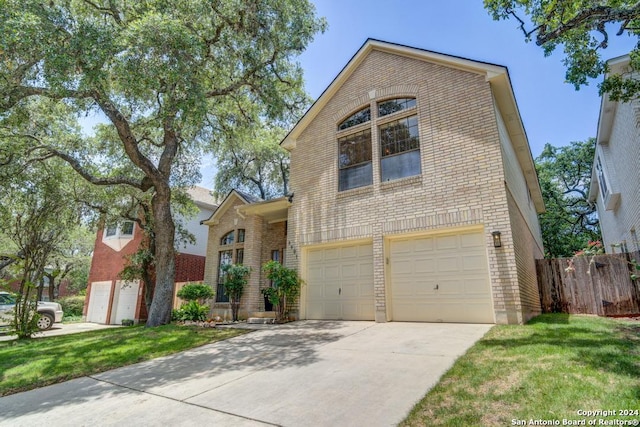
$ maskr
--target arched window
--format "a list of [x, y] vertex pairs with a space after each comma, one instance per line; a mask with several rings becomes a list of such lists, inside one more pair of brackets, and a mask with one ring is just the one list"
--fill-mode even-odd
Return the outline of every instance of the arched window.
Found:
[[356, 125], [370, 121], [371, 117], [370, 107], [366, 107], [353, 114], [347, 118], [338, 125], [338, 130], [342, 130], [347, 129]]
[[220, 241], [220, 245], [228, 245], [233, 244], [234, 240], [234, 229], [223, 236]]
[[416, 98], [397, 98], [383, 101], [378, 103], [378, 116], [381, 117], [400, 111], [411, 108], [416, 107]]

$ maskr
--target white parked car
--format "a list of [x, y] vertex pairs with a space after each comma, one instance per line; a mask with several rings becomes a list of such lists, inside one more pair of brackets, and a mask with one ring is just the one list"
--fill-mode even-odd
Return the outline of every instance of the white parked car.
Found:
[[[62, 321], [63, 315], [62, 307], [59, 303], [38, 301], [37, 306], [37, 310], [40, 316], [37, 324], [40, 331], [50, 329], [53, 325], [53, 323], [58, 323]], [[13, 316], [13, 310], [15, 306], [15, 296], [7, 292], [0, 291], [0, 326], [4, 326], [9, 324]]]

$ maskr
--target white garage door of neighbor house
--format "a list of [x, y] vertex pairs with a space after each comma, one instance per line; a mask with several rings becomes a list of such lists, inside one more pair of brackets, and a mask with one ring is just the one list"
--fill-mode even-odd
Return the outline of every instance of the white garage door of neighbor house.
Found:
[[434, 235], [390, 241], [390, 267], [392, 310], [392, 319], [396, 321], [449, 322], [472, 323], [495, 323], [485, 242], [482, 232], [464, 232], [466, 233]]
[[138, 297], [139, 285], [138, 281], [131, 282], [117, 281], [116, 283], [114, 301], [113, 303], [114, 307], [111, 318], [111, 324], [121, 324], [123, 319], [133, 320], [135, 317], [135, 313]]
[[305, 287], [306, 293], [306, 319], [374, 320], [373, 263], [373, 252], [371, 243], [327, 248], [312, 248], [307, 251], [307, 275]]
[[105, 324], [107, 323], [107, 315], [109, 304], [112, 281], [104, 281], [102, 282], [92, 282], [91, 287], [89, 303], [87, 313], [87, 321], [90, 322]]

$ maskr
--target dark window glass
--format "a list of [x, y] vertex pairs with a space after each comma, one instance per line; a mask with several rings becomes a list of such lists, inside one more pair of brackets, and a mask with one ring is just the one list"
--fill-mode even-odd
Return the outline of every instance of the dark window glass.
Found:
[[221, 238], [220, 245], [228, 245], [233, 244], [234, 240], [234, 231], [230, 231]]
[[416, 115], [390, 122], [380, 126], [381, 168], [381, 181], [387, 181], [410, 176], [419, 175], [421, 171], [419, 149], [419, 141], [417, 115]]
[[367, 107], [355, 113], [346, 119], [338, 125], [338, 130], [343, 130], [358, 124], [364, 123], [369, 121], [371, 117], [370, 108], [371, 107]]
[[236, 254], [236, 264], [243, 264], [244, 253], [244, 249], [237, 249]]
[[133, 235], [134, 223], [131, 221], [127, 221], [125, 222], [124, 222], [121, 228], [121, 235], [124, 235], [129, 236]]
[[115, 225], [111, 225], [106, 228], [106, 231], [105, 236], [108, 237], [115, 236], [117, 233], [117, 226]]
[[369, 128], [338, 139], [339, 147], [339, 189], [340, 191], [372, 184], [372, 170], [371, 161], [372, 157], [371, 146], [371, 132]]
[[415, 98], [399, 98], [385, 101], [378, 103], [378, 114], [380, 117], [397, 112], [403, 110], [415, 107], [416, 106], [416, 102]]
[[237, 242], [240, 243], [244, 243], [245, 239], [245, 230], [243, 229], [238, 229], [238, 235]]
[[216, 292], [216, 302], [229, 302], [229, 298], [226, 294], [225, 296], [223, 282], [224, 284], [224, 273], [222, 270], [222, 266], [227, 265], [232, 263], [232, 251], [230, 250], [219, 252], [218, 276]]

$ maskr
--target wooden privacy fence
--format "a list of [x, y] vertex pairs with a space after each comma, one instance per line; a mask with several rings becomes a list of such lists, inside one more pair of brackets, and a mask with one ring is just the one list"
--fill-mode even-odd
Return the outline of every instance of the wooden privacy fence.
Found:
[[619, 315], [640, 313], [640, 280], [631, 280], [631, 266], [629, 262], [631, 259], [640, 260], [640, 252], [623, 254], [608, 254], [592, 256], [580, 256], [572, 258], [564, 258], [536, 260], [536, 264], [540, 297], [543, 312], [558, 312], [574, 314]]

